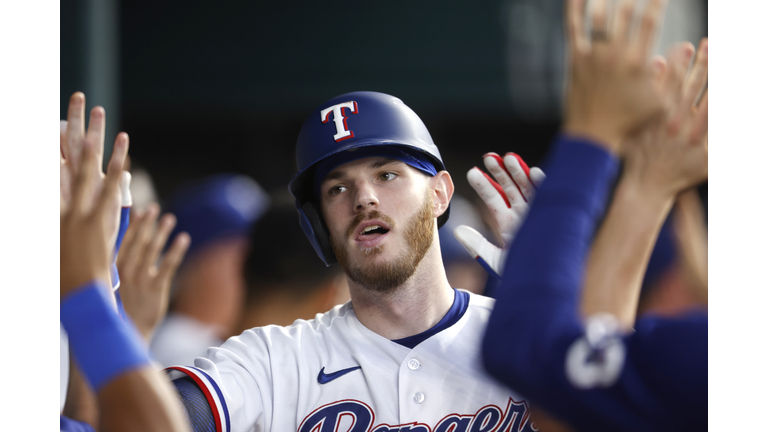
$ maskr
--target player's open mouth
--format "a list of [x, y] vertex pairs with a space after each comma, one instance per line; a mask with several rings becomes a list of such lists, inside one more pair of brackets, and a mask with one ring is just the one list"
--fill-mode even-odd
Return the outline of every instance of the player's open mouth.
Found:
[[366, 221], [359, 226], [354, 240], [361, 246], [365, 248], [369, 248], [378, 245], [381, 240], [387, 235], [390, 230], [388, 226], [379, 221]]

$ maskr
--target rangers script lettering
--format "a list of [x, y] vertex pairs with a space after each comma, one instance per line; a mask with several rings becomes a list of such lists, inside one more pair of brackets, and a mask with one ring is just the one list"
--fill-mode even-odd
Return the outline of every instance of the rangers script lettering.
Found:
[[526, 428], [529, 419], [526, 402], [517, 402], [510, 397], [503, 412], [497, 405], [488, 405], [479, 409], [476, 413], [467, 415], [451, 414], [443, 418], [432, 428], [425, 424], [418, 422], [396, 425], [380, 424], [370, 429], [375, 419], [375, 412], [366, 404], [356, 400], [343, 400], [323, 406], [306, 417], [302, 423], [299, 432], [333, 432], [341, 430], [347, 430], [351, 432], [488, 432], [514, 432], [526, 430], [539, 430], [533, 426]]

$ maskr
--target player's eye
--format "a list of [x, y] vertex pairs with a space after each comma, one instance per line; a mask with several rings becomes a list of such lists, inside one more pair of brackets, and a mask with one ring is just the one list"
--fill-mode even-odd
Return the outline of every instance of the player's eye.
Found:
[[397, 176], [397, 174], [392, 172], [381, 172], [383, 173], [379, 174], [379, 179], [382, 181], [389, 181], [394, 180]]
[[335, 185], [328, 190], [328, 194], [332, 196], [337, 195], [347, 190], [348, 189], [344, 186], [340, 185]]

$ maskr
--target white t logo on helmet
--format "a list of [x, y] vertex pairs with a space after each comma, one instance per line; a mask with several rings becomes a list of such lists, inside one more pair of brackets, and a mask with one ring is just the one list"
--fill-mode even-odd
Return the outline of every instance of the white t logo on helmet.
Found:
[[333, 138], [337, 142], [349, 138], [354, 137], [354, 132], [348, 129], [346, 121], [347, 119], [344, 110], [346, 108], [350, 109], [352, 114], [358, 114], [357, 102], [353, 101], [346, 102], [334, 105], [321, 111], [321, 119], [323, 123], [327, 123], [329, 115], [332, 111], [333, 115], [333, 120], [336, 127], [336, 133]]

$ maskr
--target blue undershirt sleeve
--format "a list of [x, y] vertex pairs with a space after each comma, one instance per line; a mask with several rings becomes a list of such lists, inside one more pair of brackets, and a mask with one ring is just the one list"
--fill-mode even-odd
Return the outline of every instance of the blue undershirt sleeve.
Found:
[[216, 426], [212, 411], [204, 394], [195, 382], [190, 377], [182, 377], [171, 381], [178, 392], [184, 406], [184, 411], [189, 425], [193, 432], [216, 432]]
[[60, 414], [60, 432], [95, 432], [95, 430], [88, 424], [84, 422], [74, 420], [64, 416]]

